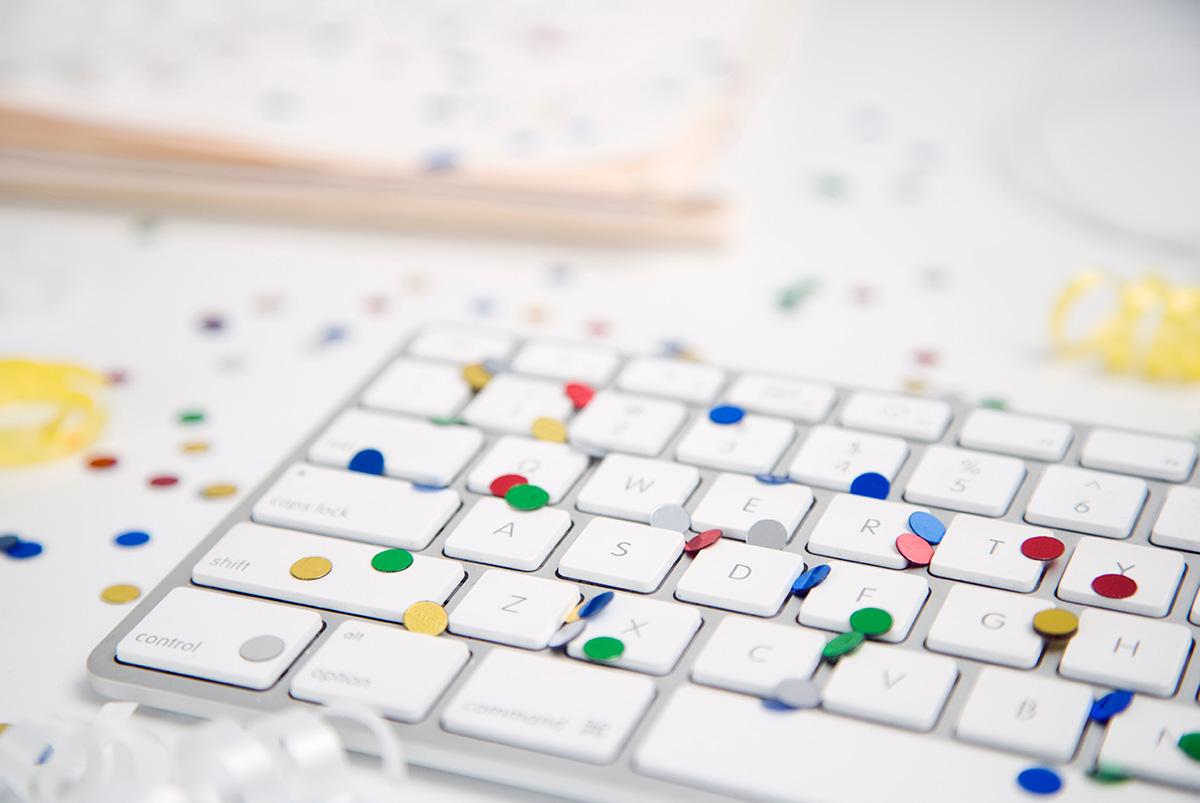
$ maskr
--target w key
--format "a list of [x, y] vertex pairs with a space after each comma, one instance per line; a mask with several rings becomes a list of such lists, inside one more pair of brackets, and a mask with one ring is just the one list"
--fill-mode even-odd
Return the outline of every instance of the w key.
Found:
[[622, 455], [607, 456], [579, 492], [576, 503], [582, 511], [646, 522], [650, 520], [650, 514], [661, 505], [669, 503], [683, 505], [699, 483], [699, 473], [694, 467], [656, 460]]

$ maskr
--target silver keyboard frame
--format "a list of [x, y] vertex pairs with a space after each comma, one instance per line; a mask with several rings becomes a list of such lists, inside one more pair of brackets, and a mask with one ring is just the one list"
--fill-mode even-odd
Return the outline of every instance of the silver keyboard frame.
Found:
[[[465, 641], [475, 656], [455, 679], [423, 722], [415, 724], [392, 723], [411, 763], [558, 796], [591, 801], [642, 801], [687, 798], [698, 803], [732, 800], [727, 797], [637, 774], [632, 757], [672, 690], [688, 681], [690, 669], [726, 611], [697, 604], [704, 622], [672, 674], [652, 678], [658, 687], [656, 698], [613, 764], [595, 765], [451, 733], [440, 727], [442, 709], [478, 665], [478, 657], [499, 645], [447, 633], [440, 637]], [[191, 585], [191, 569], [234, 524], [250, 520], [252, 507], [292, 463], [305, 461], [310, 445], [345, 408], [359, 405], [364, 391], [395, 358], [405, 355], [414, 333], [314, 430], [94, 648], [87, 661], [91, 684], [104, 696], [200, 717], [230, 716], [240, 720], [306, 703], [288, 696], [291, 677], [343, 621], [365, 618], [318, 608], [326, 625], [273, 687], [263, 692], [121, 663], [114, 658], [118, 642], [173, 588]], [[954, 739], [953, 729], [976, 675], [987, 663], [956, 656], [960, 677], [935, 727], [924, 739]], [[570, 512], [573, 525], [540, 568], [526, 574], [555, 579], [558, 560], [593, 516], [575, 508], [576, 496], [600, 461], [595, 459], [558, 506]], [[917, 570], [930, 584], [930, 594], [907, 638], [895, 647], [923, 651], [926, 635], [949, 590], [962, 582], [932, 576], [926, 569]], [[465, 488], [470, 467], [485, 456], [499, 434], [485, 431], [485, 444], [451, 486], [461, 494], [463, 504], [421, 554], [442, 557], [443, 542], [480, 495]], [[1173, 484], [1146, 478], [1151, 492], [1128, 543], [1148, 544], [1149, 532], [1162, 506], [1166, 490], [1177, 485], [1200, 486], [1200, 468], [1194, 468], [1188, 481]], [[815, 501], [786, 550], [804, 554], [807, 565], [824, 562], [835, 565], [846, 562], [807, 552], [808, 537], [836, 492], [813, 487]], [[1193, 626], [1186, 618], [1200, 585], [1200, 555], [1180, 551], [1188, 565], [1166, 621]], [[1046, 463], [1025, 458], [1028, 473], [1003, 520], [1019, 522]], [[1068, 560], [1061, 559], [1049, 567], [1036, 590], [1029, 593], [1076, 612], [1087, 606], [1062, 601], [1053, 595]], [[1071, 764], [1085, 770], [1093, 765], [1102, 740], [1102, 728], [1090, 724]], [[1190, 661], [1172, 700], [1193, 707], [1200, 680], [1200, 659]], [[912, 451], [895, 480], [889, 499], [896, 501], [929, 444], [905, 439]], [[691, 560], [684, 555], [656, 591], [642, 596], [683, 604], [671, 593]], [[955, 446], [968, 405], [948, 397], [955, 417], [938, 443]], [[451, 595], [450, 609], [490, 565], [454, 558], [466, 568], [466, 581]], [[783, 474], [813, 424], [796, 422], [797, 435], [775, 468]], [[796, 626], [801, 599], [790, 595], [777, 615], [762, 619]], [[1073, 423], [1074, 439], [1061, 465], [1078, 465], [1079, 451], [1091, 428]], [[1061, 648], [1048, 647], [1032, 673], [1055, 676]], [[701, 482], [686, 506], [693, 511], [719, 471], [700, 468]], [[696, 415], [706, 414], [707, 406], [688, 405], [689, 417], [661, 454], [670, 455]], [[371, 753], [371, 741], [364, 732], [344, 731], [348, 745]], [[835, 403], [822, 422], [836, 422], [851, 389], [838, 388]], [[1054, 530], [1072, 548], [1082, 534]], [[832, 668], [823, 662], [814, 676], [822, 686]], [[548, 660], [576, 661], [558, 652], [543, 651]], [[594, 591], [604, 587], [568, 578], [562, 578]], [[741, 372], [727, 370], [724, 390]], [[936, 513], [952, 517], [956, 512], [922, 505]], [[519, 346], [528, 339], [510, 332]], [[211, 592], [245, 595], [204, 587]], [[631, 671], [613, 667], [599, 671]]]

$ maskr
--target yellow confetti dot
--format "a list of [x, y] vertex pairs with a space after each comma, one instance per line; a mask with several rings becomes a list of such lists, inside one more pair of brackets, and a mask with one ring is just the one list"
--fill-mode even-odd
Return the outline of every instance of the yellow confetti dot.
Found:
[[101, 592], [100, 597], [105, 602], [112, 604], [121, 604], [130, 602], [137, 599], [141, 593], [140, 589], [136, 586], [128, 584], [115, 584], [106, 588]]
[[9, 723], [0, 723], [0, 733], [2, 733], [9, 728]]
[[190, 454], [203, 453], [209, 451], [210, 445], [205, 441], [189, 441], [181, 444], [181, 451]]
[[1072, 636], [1077, 631], [1079, 622], [1076, 614], [1064, 609], [1052, 608], [1038, 612], [1033, 619], [1033, 627], [1036, 632], [1046, 638], [1064, 638]]
[[405, 612], [403, 618], [403, 624], [409, 631], [436, 636], [447, 630], [448, 618], [444, 609], [440, 604], [430, 601], [421, 601], [412, 604]]
[[479, 391], [490, 382], [492, 376], [481, 363], [475, 363], [464, 366], [463, 371], [463, 377], [473, 391]]
[[201, 496], [208, 498], [217, 498], [230, 496], [236, 494], [238, 489], [236, 485], [227, 484], [214, 484], [206, 486], [200, 490]]
[[564, 624], [570, 624], [580, 619], [579, 614], [585, 602], [581, 601], [564, 617]]
[[564, 423], [554, 418], [544, 417], [539, 417], [532, 422], [531, 431], [534, 437], [540, 440], [562, 443], [567, 442], [567, 431]]
[[291, 575], [297, 579], [304, 580], [312, 580], [319, 579], [329, 574], [332, 569], [332, 564], [329, 559], [319, 556], [308, 556], [295, 561], [290, 568]]

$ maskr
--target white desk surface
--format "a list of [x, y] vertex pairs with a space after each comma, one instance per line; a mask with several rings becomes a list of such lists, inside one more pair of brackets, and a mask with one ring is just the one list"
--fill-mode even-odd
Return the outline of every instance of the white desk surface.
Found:
[[[0, 558], [0, 722], [52, 711], [88, 714], [100, 701], [87, 687], [82, 663], [90, 649], [129, 609], [99, 602], [99, 590], [118, 581], [150, 588], [236, 501], [201, 499], [196, 490], [210, 482], [231, 481], [244, 493], [407, 332], [429, 320], [461, 320], [571, 337], [586, 336], [589, 321], [609, 321], [608, 343], [648, 351], [673, 338], [716, 363], [778, 370], [856, 384], [898, 388], [910, 377], [971, 398], [1002, 397], [1018, 409], [1190, 435], [1200, 432], [1200, 388], [1156, 385], [1053, 359], [1045, 328], [1052, 299], [1076, 269], [1098, 264], [1135, 274], [1156, 256], [1069, 227], [1009, 191], [993, 166], [987, 142], [999, 111], [1026, 86], [1037, 51], [1050, 45], [1027, 20], [1035, 3], [988, 5], [988, 15], [951, 3], [927, 3], [922, 15], [906, 4], [827, 3], [812, 7], [791, 59], [752, 116], [732, 170], [740, 214], [730, 246], [720, 253], [622, 252], [416, 238], [171, 219], [142, 223], [121, 215], [0, 207], [0, 353], [74, 360], [101, 370], [126, 370], [130, 378], [107, 395], [111, 421], [93, 452], [114, 452], [122, 462], [113, 472], [87, 471], [81, 458], [0, 474], [0, 530], [43, 542], [46, 552], [31, 561]], [[424, 800], [529, 799], [513, 792], [420, 772]], [[786, 313], [773, 304], [778, 290], [807, 276], [820, 283], [809, 299]], [[141, 549], [117, 549], [113, 534], [144, 528], [154, 539]], [[813, 189], [826, 173], [843, 177], [846, 196], [834, 201]], [[178, 473], [183, 481], [173, 489], [151, 490], [145, 478], [158, 470]], [[183, 427], [174, 418], [185, 407], [205, 410], [205, 424]], [[214, 444], [208, 454], [182, 455], [178, 444], [194, 438]], [[207, 312], [224, 316], [223, 332], [203, 332], [198, 319]], [[346, 339], [319, 346], [320, 334], [332, 325], [345, 326]], [[936, 366], [916, 365], [916, 350], [936, 352]], [[260, 311], [263, 296], [280, 299], [275, 312]], [[545, 323], [530, 323], [531, 307], [544, 310]]]

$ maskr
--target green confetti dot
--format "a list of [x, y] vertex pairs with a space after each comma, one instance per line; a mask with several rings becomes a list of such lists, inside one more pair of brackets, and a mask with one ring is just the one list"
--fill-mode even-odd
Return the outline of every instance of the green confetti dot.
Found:
[[463, 425], [466, 423], [463, 419], [456, 417], [449, 417], [435, 416], [430, 419], [430, 422], [439, 426], [454, 426]]
[[1115, 784], [1124, 782], [1130, 780], [1129, 776], [1120, 770], [1115, 768], [1102, 766], [1098, 766], [1086, 775], [1091, 781], [1102, 784]]
[[985, 398], [980, 401], [980, 406], [987, 409], [1004, 410], [1007, 408], [1007, 403], [1005, 400], [996, 398]]
[[412, 565], [414, 559], [412, 554], [405, 549], [395, 548], [381, 551], [371, 558], [371, 566], [378, 571], [388, 573], [404, 571]]
[[598, 661], [607, 661], [617, 659], [624, 651], [624, 645], [622, 641], [614, 637], [602, 636], [590, 639], [583, 645], [583, 652], [588, 658]]
[[536, 510], [546, 505], [549, 501], [549, 494], [540, 486], [529, 484], [519, 484], [512, 487], [505, 493], [505, 499], [512, 508], [520, 510]]
[[1194, 731], [1181, 735], [1177, 742], [1178, 747], [1190, 758], [1196, 761], [1200, 761], [1200, 731]]
[[836, 636], [825, 645], [822, 654], [826, 660], [835, 660], [840, 657], [851, 652], [864, 642], [864, 634], [855, 630]]
[[893, 624], [893, 618], [888, 612], [882, 609], [873, 607], [867, 607], [856, 610], [849, 618], [849, 623], [852, 629], [868, 636], [880, 635], [890, 630]]
[[179, 413], [179, 422], [182, 424], [192, 424], [203, 423], [205, 419], [205, 416], [203, 412], [199, 410], [186, 410]]

